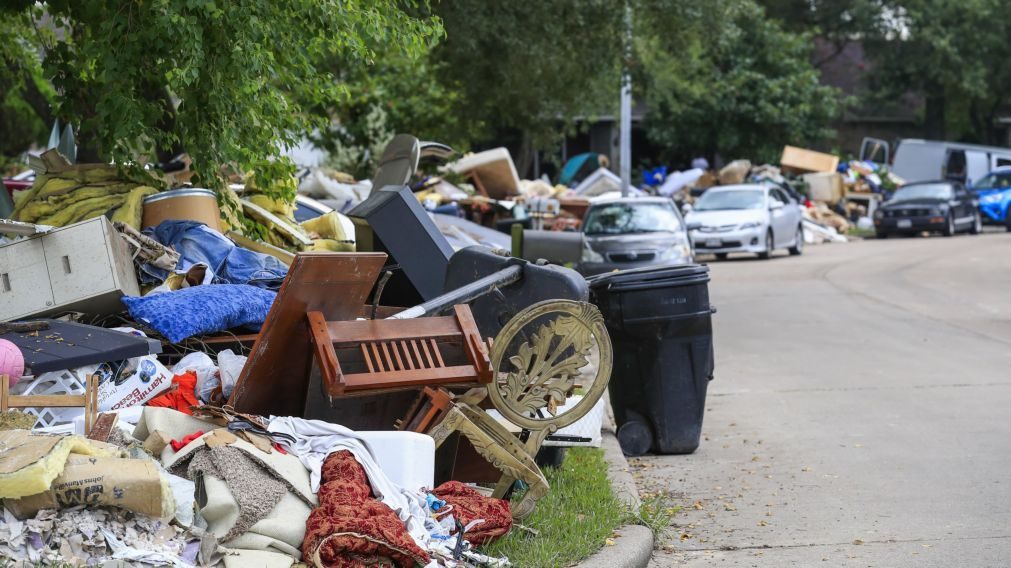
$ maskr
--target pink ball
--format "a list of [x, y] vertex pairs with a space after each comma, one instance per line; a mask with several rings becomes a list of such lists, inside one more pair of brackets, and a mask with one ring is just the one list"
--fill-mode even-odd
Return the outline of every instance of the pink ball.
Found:
[[8, 340], [0, 339], [0, 376], [5, 375], [11, 377], [10, 386], [16, 385], [24, 373], [25, 367], [23, 354], [15, 344]]

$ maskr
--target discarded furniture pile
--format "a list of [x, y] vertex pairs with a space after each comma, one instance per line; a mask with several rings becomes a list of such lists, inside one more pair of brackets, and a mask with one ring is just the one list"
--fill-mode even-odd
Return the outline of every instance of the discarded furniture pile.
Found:
[[[387, 150], [372, 184], [352, 190], [356, 204], [297, 223], [296, 203], [259, 196], [253, 183], [234, 193], [244, 214], [268, 227], [258, 241], [198, 188], [136, 186], [99, 177], [123, 175], [114, 169], [67, 165], [58, 154], [46, 153], [34, 185], [17, 196], [14, 219], [0, 221], [0, 496], [0, 556], [30, 565], [59, 561], [88, 566], [112, 560], [155, 565], [293, 566], [508, 566], [508, 559], [485, 556], [478, 547], [515, 529], [550, 489], [536, 457], [545, 446], [598, 445], [603, 400], [612, 369], [611, 341], [584, 279], [569, 268], [517, 259], [483, 246], [453, 247], [407, 186], [426, 148], [411, 137], [398, 137]], [[475, 184], [493, 188], [502, 171], [472, 168]]]

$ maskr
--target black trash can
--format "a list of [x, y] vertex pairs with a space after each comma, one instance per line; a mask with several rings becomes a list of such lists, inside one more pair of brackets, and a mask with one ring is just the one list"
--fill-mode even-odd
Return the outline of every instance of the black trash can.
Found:
[[694, 452], [699, 444], [708, 382], [713, 378], [714, 362], [711, 315], [715, 311], [710, 304], [708, 291], [709, 271], [706, 265], [687, 265], [636, 269], [597, 276], [589, 279], [591, 298], [603, 315], [614, 347], [614, 364], [609, 391], [617, 425], [619, 442], [627, 455], [641, 455], [650, 451], [661, 454], [685, 454]]

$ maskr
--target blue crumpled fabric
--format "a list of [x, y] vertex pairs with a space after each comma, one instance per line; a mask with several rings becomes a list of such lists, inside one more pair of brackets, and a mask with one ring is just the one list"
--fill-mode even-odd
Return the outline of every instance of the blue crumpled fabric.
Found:
[[218, 332], [237, 327], [245, 327], [257, 332], [262, 325], [276, 296], [276, 292], [244, 284], [197, 285], [173, 291], [151, 294], [141, 297], [125, 297], [121, 299], [131, 317], [157, 331], [173, 343], [178, 343], [190, 337]]
[[[181, 255], [175, 273], [186, 273], [195, 265], [205, 265], [208, 272], [204, 284], [246, 284], [271, 290], [278, 290], [287, 272], [287, 267], [274, 257], [240, 247], [219, 232], [201, 223], [192, 221], [167, 220], [154, 227], [147, 228], [143, 232], [164, 245], [171, 247]], [[160, 284], [170, 275], [169, 271], [148, 264], [141, 266], [140, 280], [147, 284]]]

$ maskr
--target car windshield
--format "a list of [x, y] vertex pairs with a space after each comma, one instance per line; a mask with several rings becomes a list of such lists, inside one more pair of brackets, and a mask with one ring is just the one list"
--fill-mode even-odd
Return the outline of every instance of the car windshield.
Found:
[[924, 184], [908, 185], [897, 190], [892, 199], [894, 201], [904, 201], [922, 199], [950, 199], [952, 196], [952, 186], [949, 184], [937, 183], [939, 184]]
[[764, 191], [752, 189], [707, 191], [696, 203], [693, 210], [698, 211], [729, 210], [762, 209], [764, 205]]
[[973, 188], [977, 190], [988, 189], [1006, 189], [1011, 188], [1011, 172], [991, 172], [974, 183]]
[[588, 235], [614, 235], [634, 233], [667, 232], [674, 232], [680, 228], [680, 222], [677, 214], [669, 203], [613, 203], [593, 206], [589, 211], [584, 223], [584, 233]]

